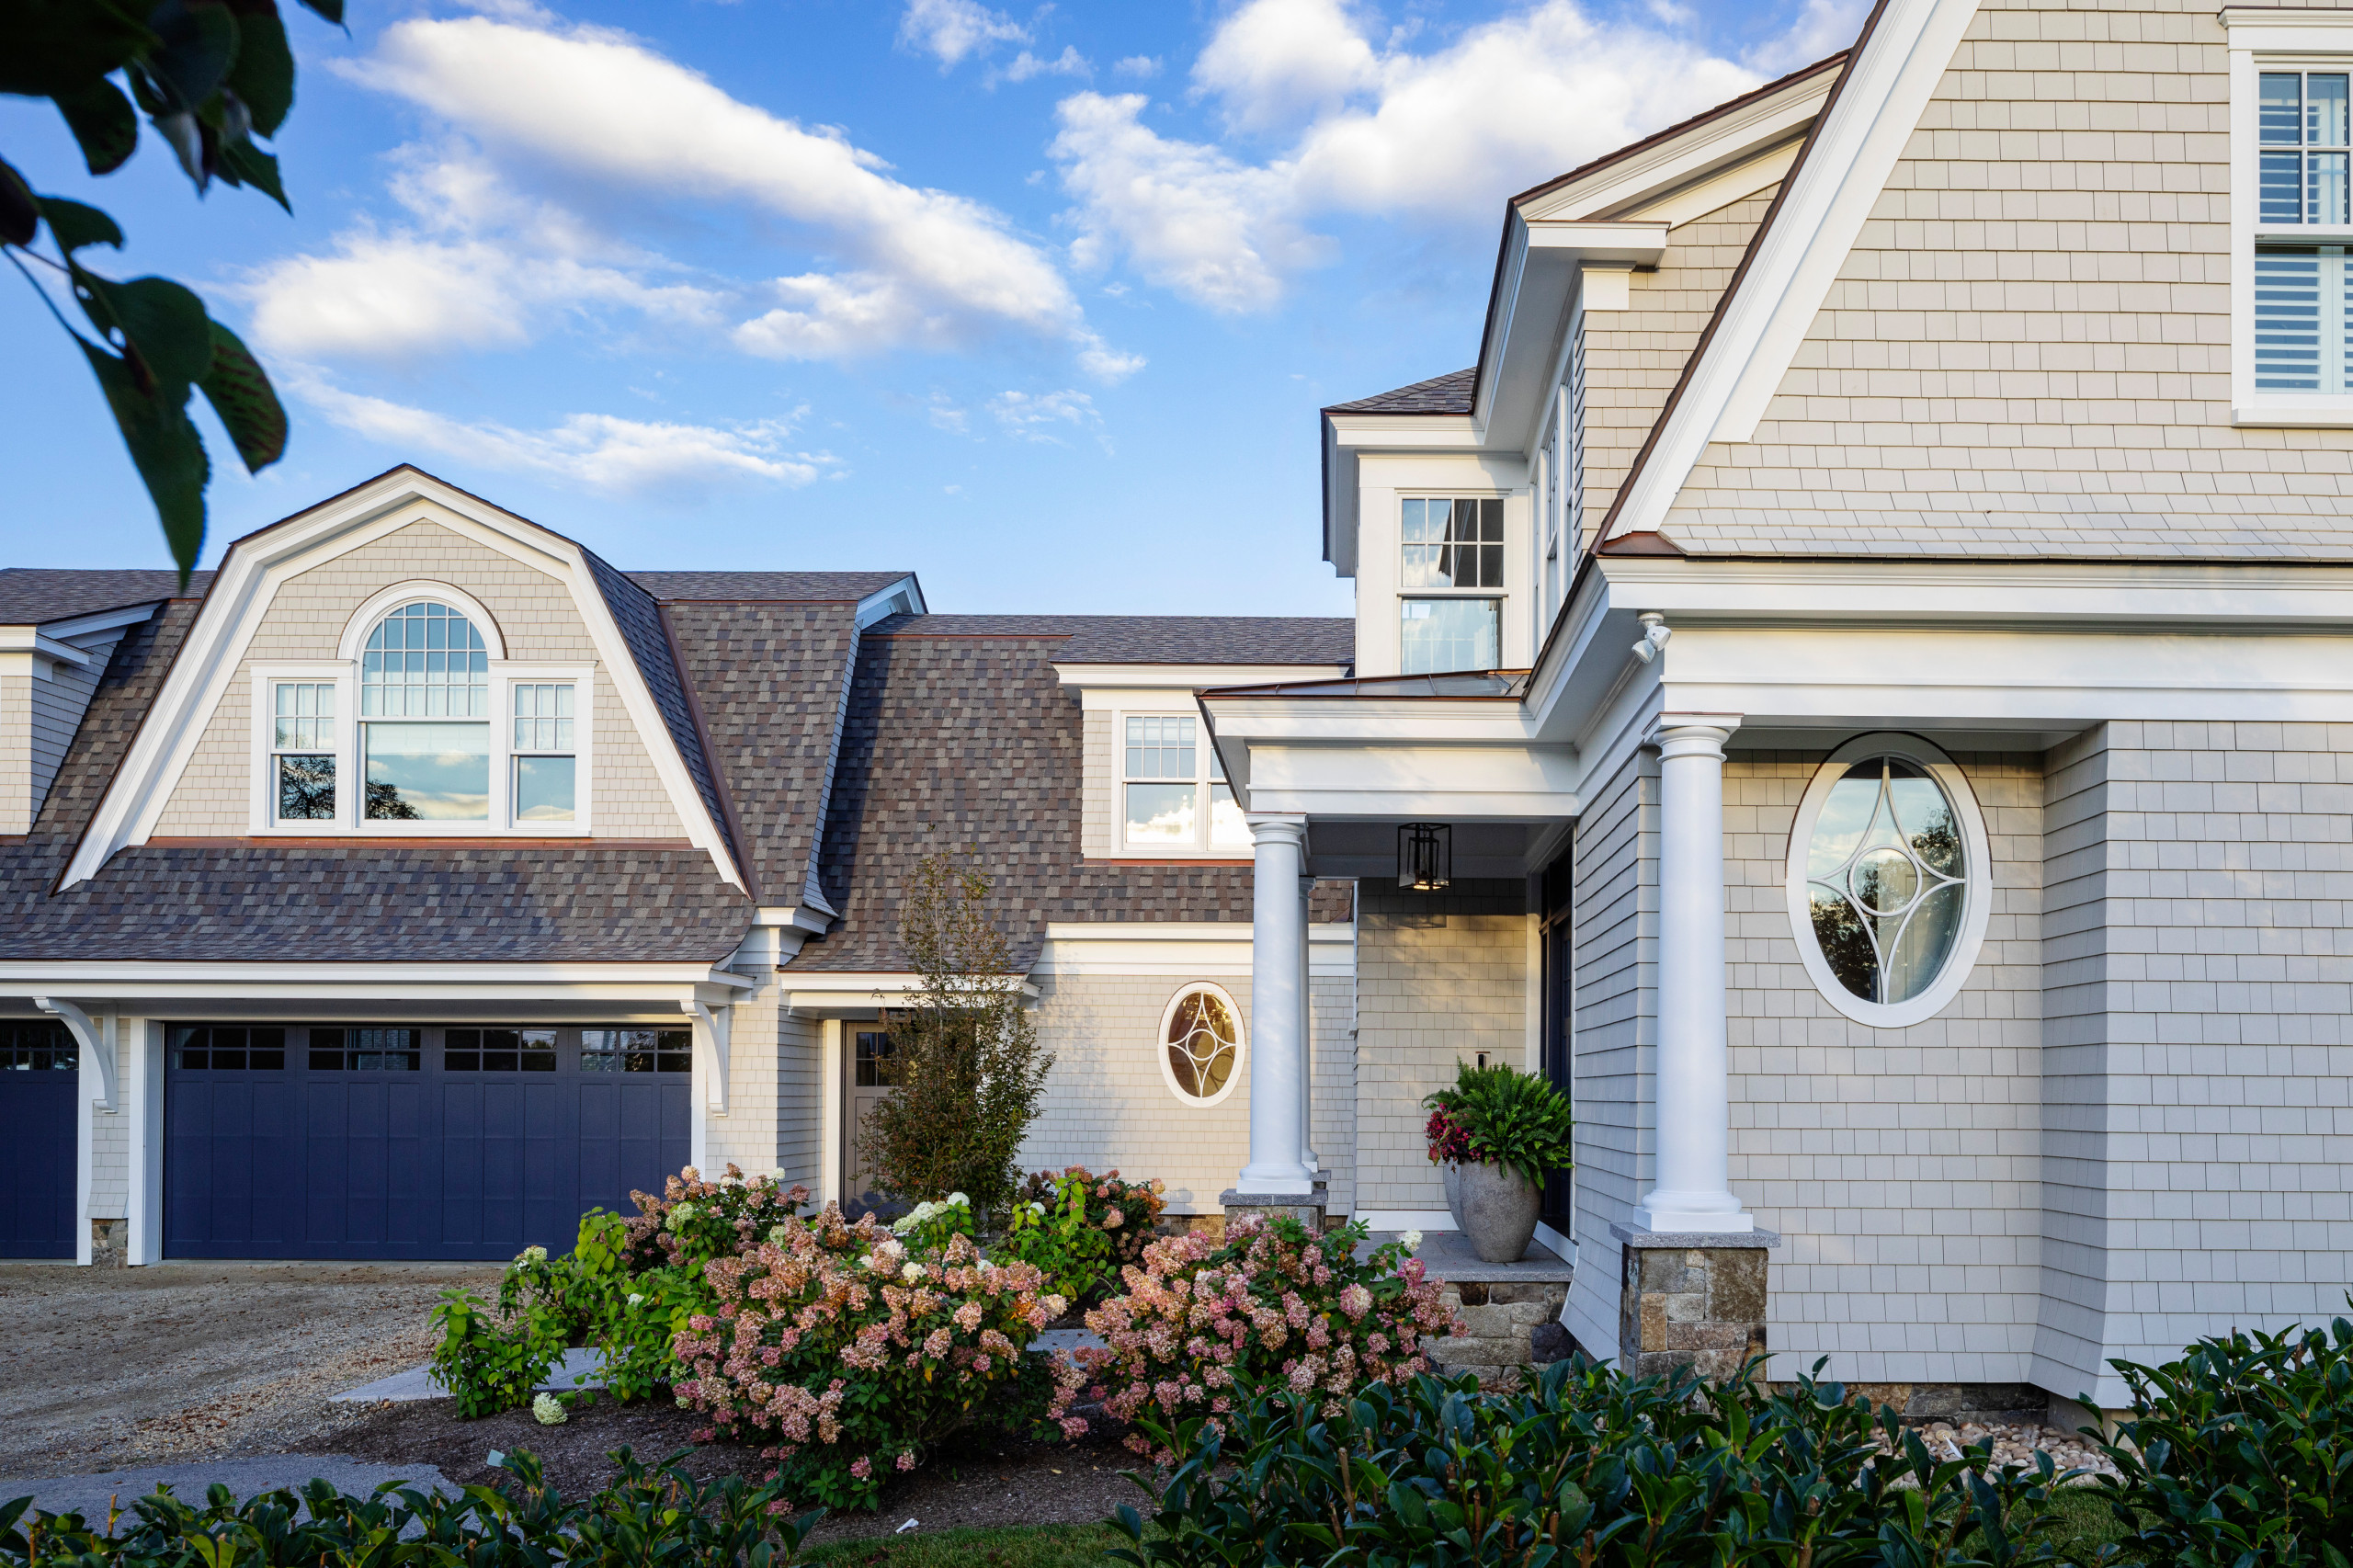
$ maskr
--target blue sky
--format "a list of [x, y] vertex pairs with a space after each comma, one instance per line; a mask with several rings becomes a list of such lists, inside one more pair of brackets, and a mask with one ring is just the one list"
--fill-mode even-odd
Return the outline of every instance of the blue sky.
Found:
[[[973, 0], [620, 4], [351, 4], [348, 37], [283, 0], [301, 71], [298, 103], [278, 142], [295, 217], [245, 190], [195, 197], [153, 134], [122, 174], [88, 179], [49, 105], [0, 99], [0, 145], [41, 191], [99, 201], [130, 233], [127, 253], [85, 257], [123, 278], [152, 269], [196, 285], [271, 367], [295, 422], [289, 457], [256, 480], [202, 415], [215, 466], [209, 565], [227, 540], [405, 460], [585, 541], [623, 567], [915, 568], [938, 610], [1347, 614], [1349, 592], [1320, 562], [1315, 409], [1470, 363], [1507, 195], [1850, 41], [1861, 1], [1344, 5], [1343, 0], [992, 7]], [[167, 565], [159, 532], [81, 358], [19, 278], [0, 289], [0, 327], [14, 372], [0, 388], [12, 482], [0, 564]]]

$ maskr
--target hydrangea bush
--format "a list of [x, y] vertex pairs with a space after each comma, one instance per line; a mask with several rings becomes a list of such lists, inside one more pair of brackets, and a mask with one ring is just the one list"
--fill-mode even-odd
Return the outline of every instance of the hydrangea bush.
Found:
[[1006, 1254], [1040, 1267], [1054, 1290], [1076, 1301], [1093, 1303], [1119, 1282], [1124, 1267], [1140, 1259], [1165, 1207], [1163, 1182], [1125, 1182], [1116, 1169], [1098, 1176], [1079, 1165], [1070, 1165], [1059, 1173], [1037, 1172], [1027, 1179], [1013, 1208], [1003, 1246]]
[[[1002, 1266], [982, 1259], [968, 1235], [953, 1234], [937, 1253], [912, 1248], [868, 1215], [852, 1224], [830, 1203], [813, 1222], [790, 1217], [740, 1253], [706, 1263], [702, 1274], [717, 1298], [712, 1311], [695, 1313], [674, 1342], [679, 1400], [712, 1418], [709, 1433], [758, 1444], [797, 1497], [835, 1507], [872, 1507], [889, 1472], [914, 1469], [926, 1448], [983, 1413], [1024, 1381], [1023, 1353], [1034, 1335], [1064, 1309], [1064, 1301], [1043, 1291], [1040, 1271], [1021, 1262]], [[1081, 1375], [1066, 1365], [1058, 1396], [1065, 1401]]]
[[[1427, 1369], [1422, 1341], [1463, 1331], [1439, 1298], [1439, 1288], [1402, 1239], [1373, 1249], [1359, 1262], [1354, 1252], [1369, 1236], [1361, 1221], [1315, 1236], [1293, 1218], [1239, 1221], [1222, 1244], [1196, 1233], [1155, 1241], [1142, 1248], [1142, 1262], [1122, 1270], [1127, 1291], [1087, 1312], [1086, 1322], [1108, 1347], [1076, 1352], [1074, 1374], [1063, 1374], [1051, 1413], [1073, 1437], [1089, 1429], [1086, 1420], [1070, 1413], [1084, 1382], [1110, 1416], [1131, 1423], [1146, 1417], [1166, 1428], [1199, 1415], [1214, 1430], [1233, 1406], [1238, 1383], [1278, 1379], [1298, 1395], [1320, 1396], [1326, 1414], [1341, 1413], [1348, 1397], [1370, 1384], [1398, 1384]], [[1139, 1427], [1125, 1438], [1130, 1448], [1165, 1464], [1174, 1456]]]

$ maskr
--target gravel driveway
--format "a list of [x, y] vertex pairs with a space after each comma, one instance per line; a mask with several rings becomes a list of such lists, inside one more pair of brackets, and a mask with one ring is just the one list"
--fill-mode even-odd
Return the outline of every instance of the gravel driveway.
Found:
[[177, 1460], [293, 1451], [333, 1451], [329, 1440], [355, 1414], [327, 1405], [326, 1395], [424, 1362], [433, 1343], [427, 1317], [442, 1289], [459, 1284], [494, 1294], [502, 1269], [494, 1265], [174, 1263], [125, 1269], [0, 1263], [0, 1319], [10, 1330], [0, 1341], [0, 1479], [20, 1479]]

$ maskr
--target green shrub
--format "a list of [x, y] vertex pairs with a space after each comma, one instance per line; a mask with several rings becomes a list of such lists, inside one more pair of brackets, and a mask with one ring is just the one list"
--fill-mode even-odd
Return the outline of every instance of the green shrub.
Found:
[[1053, 1290], [1082, 1305], [1095, 1304], [1119, 1284], [1124, 1266], [1140, 1261], [1165, 1205], [1162, 1182], [1124, 1182], [1116, 1169], [1099, 1177], [1074, 1165], [1059, 1174], [1040, 1171], [1028, 1177], [1017, 1197], [1000, 1251], [1041, 1269]]
[[453, 1398], [460, 1416], [468, 1420], [526, 1405], [563, 1355], [568, 1342], [564, 1324], [558, 1312], [535, 1306], [506, 1318], [494, 1314], [490, 1305], [468, 1290], [453, 1289], [440, 1291], [441, 1304], [434, 1310], [433, 1322], [443, 1334], [429, 1363], [436, 1378]]
[[574, 1505], [545, 1487], [539, 1460], [528, 1452], [493, 1458], [508, 1473], [498, 1487], [469, 1486], [455, 1499], [388, 1483], [363, 1499], [314, 1479], [301, 1493], [275, 1491], [239, 1504], [226, 1487], [215, 1484], [201, 1506], [161, 1492], [138, 1499], [102, 1531], [79, 1516], [32, 1513], [28, 1496], [0, 1506], [0, 1565], [16, 1568], [222, 1568], [236, 1564], [347, 1565], [352, 1568], [551, 1568], [554, 1564], [673, 1563], [701, 1568], [784, 1568], [803, 1559], [801, 1543], [824, 1514], [792, 1515], [779, 1487], [749, 1487], [737, 1476], [700, 1484], [671, 1460], [652, 1471], [623, 1448], [614, 1455], [621, 1473], [607, 1489]]
[[2353, 1560], [2353, 1324], [2339, 1317], [2325, 1330], [2244, 1333], [2197, 1341], [2181, 1359], [2153, 1369], [2120, 1359], [2112, 1362], [2131, 1391], [2133, 1418], [2121, 1424], [2119, 1442], [2101, 1445], [2122, 1479], [2101, 1478], [2131, 1549], [2150, 1562], [2208, 1568], [2304, 1564], [2338, 1568]]
[[1571, 1169], [1574, 1162], [1574, 1120], [1570, 1100], [1540, 1075], [1503, 1066], [1482, 1067], [1461, 1063], [1455, 1085], [1429, 1095], [1423, 1103], [1435, 1113], [1427, 1129], [1433, 1156], [1505, 1165], [1541, 1186], [1548, 1172]]
[[1341, 1406], [1270, 1383], [1248, 1392], [1219, 1425], [1196, 1415], [1163, 1425], [1154, 1413], [1141, 1418], [1153, 1441], [1179, 1456], [1165, 1483], [1130, 1473], [1160, 1501], [1149, 1517], [1123, 1505], [1119, 1521], [1131, 1544], [1111, 1555], [1154, 1568], [1311, 1562], [1327, 1568], [1548, 1563], [1652, 1568], [1785, 1568], [1848, 1563], [1896, 1568], [2018, 1568], [2054, 1562], [2055, 1477], [2046, 1458], [2036, 1469], [1993, 1473], [1988, 1444], [1961, 1460], [1938, 1462], [1889, 1410], [1878, 1417], [1838, 1385], [1805, 1380], [1771, 1394], [1746, 1380], [1711, 1388], [1689, 1375], [1633, 1380], [1580, 1358], [1549, 1366], [1531, 1386], [1512, 1394], [1481, 1394], [1472, 1380], [1419, 1376], [1399, 1386], [1371, 1385]]
[[911, 1210], [890, 1221], [889, 1230], [913, 1251], [919, 1254], [940, 1252], [957, 1235], [971, 1239], [976, 1236], [975, 1217], [968, 1196], [958, 1190], [941, 1199], [918, 1202]]

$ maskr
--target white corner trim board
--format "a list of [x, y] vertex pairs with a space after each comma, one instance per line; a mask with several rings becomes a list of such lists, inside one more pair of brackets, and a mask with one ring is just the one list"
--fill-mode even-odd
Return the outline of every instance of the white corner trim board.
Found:
[[1710, 441], [1747, 442], [1778, 389], [1977, 9], [1977, 0], [1887, 0], [1868, 41], [1853, 60], [1748, 268], [1625, 501], [1614, 535], [1655, 530]]

